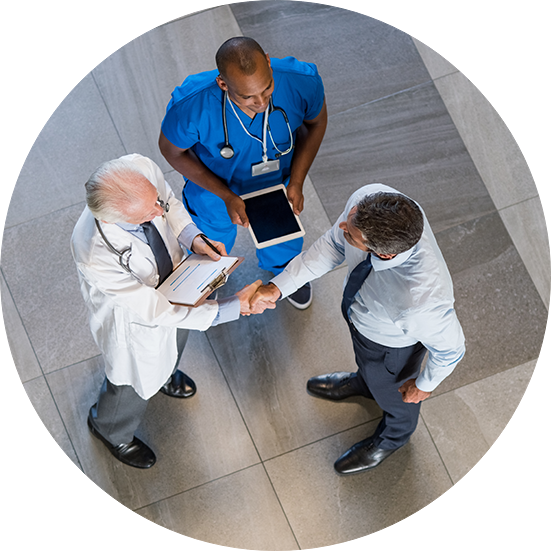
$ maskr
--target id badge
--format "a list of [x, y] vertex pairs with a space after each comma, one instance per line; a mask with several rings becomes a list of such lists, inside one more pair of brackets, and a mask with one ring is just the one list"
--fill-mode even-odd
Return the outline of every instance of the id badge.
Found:
[[267, 160], [266, 162], [262, 162], [252, 165], [252, 177], [257, 176], [273, 172], [279, 170], [279, 158], [274, 160]]

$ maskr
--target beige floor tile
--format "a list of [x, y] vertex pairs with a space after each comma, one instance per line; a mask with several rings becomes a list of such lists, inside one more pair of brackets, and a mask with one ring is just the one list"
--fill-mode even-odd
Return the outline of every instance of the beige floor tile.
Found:
[[241, 34], [229, 7], [222, 6], [216, 9], [200, 12], [191, 17], [185, 17], [158, 27], [134, 40], [113, 54], [93, 70], [94, 77], [127, 151], [140, 153], [153, 159], [165, 171], [172, 169], [161, 155], [157, 144], [162, 120], [173, 90], [190, 74], [215, 68], [215, 54], [220, 45], [228, 38]]
[[10, 349], [16, 367], [20, 377], [23, 382], [41, 376], [42, 372], [38, 363], [37, 359], [10, 292], [6, 284], [3, 274], [0, 277], [2, 308], [4, 323]]
[[[313, 282], [313, 305], [305, 311], [299, 311], [286, 301], [281, 301], [275, 310], [209, 329], [207, 333], [214, 351], [232, 389], [261, 457], [265, 459], [380, 416], [382, 412], [374, 403], [360, 398], [337, 404], [311, 397], [306, 392], [306, 383], [309, 377], [333, 371], [357, 371], [349, 333], [340, 312], [344, 272], [341, 268]], [[227, 285], [221, 292], [226, 296], [257, 279], [267, 282], [273, 275], [258, 268], [254, 246], [248, 231], [239, 227], [237, 242], [231, 254], [245, 255], [245, 261], [231, 277]], [[306, 230], [305, 243], [306, 247], [331, 226], [315, 191], [308, 180], [305, 187], [305, 210], [301, 217]]]
[[499, 0], [466, 0], [462, 2], [451, 0], [394, 0], [399, 12], [433, 79], [437, 78], [532, 45], [551, 38], [551, 12], [547, 0], [529, 0], [521, 2], [503, 2]]
[[22, 551], [62, 537], [98, 523], [101, 519], [90, 490], [43, 377], [0, 392], [0, 503], [0, 533], [2, 537], [1, 548], [11, 551]]
[[484, 546], [491, 546], [551, 523], [551, 437], [549, 431], [549, 419], [551, 415], [548, 388], [551, 383], [551, 355], [539, 359], [430, 400], [423, 406], [422, 414], [462, 501]]
[[260, 464], [241, 471], [136, 511], [146, 518], [162, 526], [195, 539], [227, 547], [270, 551], [299, 549], [276, 496], [264, 469]]
[[81, 294], [76, 267], [70, 251], [70, 237], [85, 204], [81, 203], [31, 221], [6, 229], [2, 251], [2, 269], [37, 358], [45, 373], [79, 362], [97, 355], [99, 351], [93, 340], [88, 323], [88, 311]]
[[103, 162], [124, 155], [125, 151], [115, 127], [94, 80], [91, 75], [87, 75], [67, 96], [53, 114], [40, 133], [26, 159], [14, 189], [6, 219], [6, 228], [32, 220], [85, 200], [83, 185], [95, 168]]
[[547, 92], [551, 78], [551, 65], [549, 61], [549, 44], [540, 44], [437, 80], [435, 84], [497, 208], [501, 209], [549, 191], [549, 173], [551, 169], [551, 160], [547, 146], [551, 139], [551, 125], [544, 123], [551, 118], [551, 98]]
[[98, 486], [123, 504], [133, 509], [144, 506], [258, 462], [259, 458], [204, 334], [193, 332], [186, 347], [181, 367], [196, 381], [198, 393], [189, 400], [178, 400], [159, 393], [150, 400], [144, 421], [136, 434], [153, 449], [157, 456], [157, 465], [145, 471], [126, 466], [112, 457], [103, 444], [89, 433], [86, 420], [90, 406], [95, 402], [104, 376], [101, 356], [55, 372], [48, 376], [48, 381], [62, 417], [73, 442], [84, 471]]
[[537, 197], [500, 210], [499, 213], [524, 264], [545, 305], [549, 309], [551, 269], [548, 235], [541, 201]]
[[151, 0], [142, 3], [138, 6], [130, 0], [114, 2], [107, 0], [61, 0], [64, 6], [81, 46], [85, 50], [128, 36], [142, 32], [200, 12], [209, 10], [224, 3], [223, 0], [187, 0], [183, 2], [167, 2], [163, 0]]
[[396, 452], [373, 471], [349, 476], [340, 476], [334, 470], [333, 465], [336, 459], [350, 447], [373, 432], [378, 423], [372, 422], [304, 447], [266, 462], [266, 468], [301, 549], [338, 544], [370, 534], [393, 524], [411, 515], [441, 495], [451, 487], [450, 479], [422, 422], [408, 444]]

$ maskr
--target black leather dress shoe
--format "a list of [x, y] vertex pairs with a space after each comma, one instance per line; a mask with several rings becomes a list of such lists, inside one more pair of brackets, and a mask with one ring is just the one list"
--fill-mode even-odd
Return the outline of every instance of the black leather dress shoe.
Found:
[[378, 448], [374, 445], [372, 437], [357, 443], [347, 451], [335, 462], [334, 467], [337, 472], [344, 475], [349, 474], [354, 474], [366, 471], [375, 468], [383, 461], [399, 448], [388, 450]]
[[307, 383], [307, 390], [315, 396], [330, 400], [337, 401], [353, 396], [361, 395], [354, 383], [357, 376], [355, 373], [343, 372], [338, 372], [310, 378]]
[[123, 463], [136, 468], [145, 469], [152, 467], [156, 461], [156, 457], [153, 451], [144, 443], [135, 436], [131, 443], [114, 446], [101, 435], [95, 428], [88, 417], [88, 426], [92, 434], [100, 440], [104, 444], [114, 457]]
[[176, 370], [168, 381], [160, 390], [163, 393], [171, 397], [182, 398], [188, 398], [192, 396], [196, 393], [196, 386], [193, 380], [181, 371], [180, 370]]

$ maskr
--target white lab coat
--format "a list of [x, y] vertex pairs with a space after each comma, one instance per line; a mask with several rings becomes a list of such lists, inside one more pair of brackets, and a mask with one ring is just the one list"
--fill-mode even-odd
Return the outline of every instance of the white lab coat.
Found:
[[[110, 251], [96, 228], [95, 219], [87, 206], [76, 224], [71, 241], [71, 248], [78, 270], [81, 292], [90, 311], [90, 326], [94, 339], [104, 356], [106, 376], [114, 385], [131, 385], [140, 397], [147, 400], [161, 388], [171, 375], [177, 358], [176, 335], [177, 328], [205, 330], [211, 325], [218, 312], [218, 303], [208, 300], [198, 308], [190, 308], [173, 305], [155, 289], [158, 281], [157, 267], [152, 250], [147, 244], [115, 224], [100, 223], [107, 238], [118, 251], [132, 245], [131, 268], [139, 276], [140, 281], [121, 267], [118, 256]], [[178, 235], [192, 220], [181, 202], [177, 200], [158, 166], [148, 158], [135, 154], [124, 156], [135, 163], [137, 169], [157, 188], [160, 198], [170, 205], [170, 212], [153, 220], [166, 245], [175, 268], [183, 258], [183, 252], [177, 240]]]

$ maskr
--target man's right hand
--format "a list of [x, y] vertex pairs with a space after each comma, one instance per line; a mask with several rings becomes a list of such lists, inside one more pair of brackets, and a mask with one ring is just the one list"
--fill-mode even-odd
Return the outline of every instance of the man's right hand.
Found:
[[276, 301], [281, 297], [281, 292], [277, 286], [273, 283], [267, 283], [269, 284], [259, 286], [256, 291], [250, 302], [251, 313], [262, 312], [265, 308], [274, 309], [275, 307]]
[[237, 195], [233, 194], [229, 198], [225, 200], [225, 203], [227, 211], [232, 223], [240, 225], [246, 228], [249, 226], [249, 221], [246, 213], [246, 209], [244, 201]]

